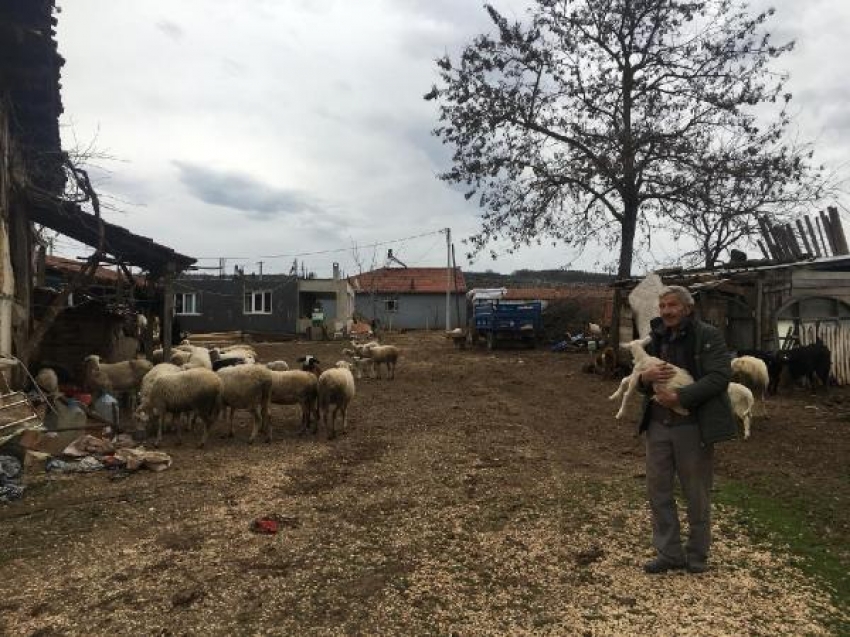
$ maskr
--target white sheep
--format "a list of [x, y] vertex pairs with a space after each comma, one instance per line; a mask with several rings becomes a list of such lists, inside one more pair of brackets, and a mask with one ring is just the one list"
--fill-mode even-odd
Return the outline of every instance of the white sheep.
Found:
[[748, 439], [750, 435], [752, 408], [754, 404], [754, 399], [753, 394], [749, 388], [739, 383], [730, 382], [727, 390], [735, 416], [742, 423], [744, 432], [744, 439]]
[[96, 355], [89, 355], [84, 361], [84, 373], [85, 383], [88, 387], [105, 392], [128, 393], [131, 412], [135, 406], [136, 395], [141, 385], [142, 379], [152, 369], [153, 364], [145, 359], [136, 359], [110, 364], [100, 362], [100, 357]]
[[[229, 436], [234, 437], [234, 414], [237, 409], [247, 409], [253, 416], [253, 427], [249, 442], [253, 443], [261, 426], [267, 426], [269, 415], [269, 404], [271, 396], [273, 379], [271, 370], [261, 365], [239, 365], [220, 369], [216, 372], [222, 380], [221, 400], [224, 407], [229, 407]], [[268, 441], [272, 440], [269, 434]]]
[[[615, 393], [608, 397], [610, 401], [622, 398], [620, 408], [615, 417], [619, 420], [623, 416], [628, 399], [634, 394], [637, 389], [640, 375], [643, 371], [655, 365], [665, 363], [661, 359], [647, 354], [645, 346], [650, 340], [646, 339], [632, 341], [624, 346], [632, 351], [634, 366], [632, 373], [621, 381], [620, 385]], [[674, 390], [693, 383], [693, 377], [685, 370], [667, 363], [675, 371], [674, 376], [663, 385]], [[688, 411], [680, 406], [673, 410], [682, 415], [687, 415]]]
[[[337, 414], [340, 413], [342, 420], [341, 431], [345, 434], [347, 423], [347, 409], [356, 392], [354, 378], [349, 370], [340, 368], [333, 368], [322, 372], [318, 379], [318, 406], [329, 440], [336, 436], [335, 425]], [[331, 414], [331, 406], [333, 406], [333, 410]]]
[[140, 387], [140, 400], [143, 400], [146, 395], [150, 390], [156, 380], [160, 377], [181, 372], [181, 368], [176, 365], [169, 363], [159, 363], [152, 368], [143, 378]]
[[220, 400], [222, 381], [216, 373], [204, 368], [196, 368], [158, 377], [141, 402], [135, 416], [143, 423], [155, 418], [158, 424], [155, 446], [159, 446], [162, 438], [162, 427], [165, 416], [170, 413], [177, 423], [178, 443], [182, 443], [182, 435], [179, 418], [183, 414], [195, 413], [200, 417], [204, 425], [200, 447], [205, 445], [209, 429], [217, 419], [220, 409]]
[[752, 356], [742, 356], [737, 358], [732, 359], [731, 364], [733, 380], [748, 387], [753, 393], [752, 395], [761, 397], [759, 403], [761, 405], [760, 416], [767, 416], [767, 412], [765, 404], [765, 397], [770, 380], [766, 363], [759, 358]]
[[[311, 415], [315, 414], [316, 421], [318, 417], [316, 404], [317, 398], [317, 376], [313, 373], [300, 370], [292, 370], [290, 371], [272, 371], [272, 381], [271, 402], [275, 404], [292, 405], [299, 405], [301, 409], [301, 432], [306, 432], [309, 428]], [[267, 424], [269, 440], [271, 437], [272, 429], [271, 418]]]
[[267, 368], [273, 371], [289, 371], [289, 364], [282, 360], [277, 360], [266, 363]]
[[213, 368], [209, 350], [204, 347], [192, 347], [189, 358], [181, 367], [185, 370], [196, 368], [203, 368], [211, 370]]
[[395, 368], [400, 354], [398, 347], [390, 345], [381, 346], [377, 345], [363, 351], [361, 357], [371, 359], [374, 365], [378, 379], [381, 379], [381, 363], [386, 364], [388, 377], [394, 379]]

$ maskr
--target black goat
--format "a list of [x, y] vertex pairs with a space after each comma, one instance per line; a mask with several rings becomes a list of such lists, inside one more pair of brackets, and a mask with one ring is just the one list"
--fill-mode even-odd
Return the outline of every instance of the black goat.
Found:
[[831, 352], [823, 343], [821, 339], [817, 338], [814, 344], [798, 347], [779, 353], [779, 357], [788, 367], [791, 377], [795, 382], [802, 378], [806, 379], [810, 387], [815, 388], [815, 378], [817, 377], [825, 387], [829, 386], [831, 363]]

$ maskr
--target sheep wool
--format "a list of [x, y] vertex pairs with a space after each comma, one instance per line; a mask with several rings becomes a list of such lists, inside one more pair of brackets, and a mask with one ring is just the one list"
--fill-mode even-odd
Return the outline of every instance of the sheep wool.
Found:
[[345, 433], [347, 425], [347, 410], [349, 405], [356, 393], [354, 378], [352, 374], [348, 369], [340, 368], [333, 368], [323, 372], [318, 378], [318, 401], [319, 409], [327, 434], [328, 440], [333, 439], [336, 435], [335, 424], [338, 413], [341, 417], [341, 432]]

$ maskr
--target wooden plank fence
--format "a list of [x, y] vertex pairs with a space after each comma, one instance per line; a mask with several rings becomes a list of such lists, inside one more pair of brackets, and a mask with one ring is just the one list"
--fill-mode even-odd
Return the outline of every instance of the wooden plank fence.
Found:
[[816, 338], [820, 337], [826, 347], [830, 350], [832, 364], [831, 373], [838, 386], [850, 384], [850, 325], [833, 322], [816, 324], [803, 322], [800, 329], [800, 343], [806, 345], [815, 343]]

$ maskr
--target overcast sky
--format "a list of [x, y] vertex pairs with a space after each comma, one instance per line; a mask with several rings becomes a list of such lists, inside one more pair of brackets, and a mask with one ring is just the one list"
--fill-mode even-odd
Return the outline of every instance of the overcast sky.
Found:
[[[469, 265], [460, 240], [477, 230], [477, 206], [434, 177], [449, 166], [449, 152], [429, 133], [436, 123], [436, 105], [421, 98], [436, 80], [434, 60], [446, 52], [453, 54], [490, 24], [479, 0], [144, 0], [59, 0], [58, 48], [67, 61], [62, 71], [64, 147], [94, 147], [114, 160], [98, 160], [97, 184], [119, 210], [105, 212], [106, 219], [198, 259], [201, 266], [218, 265], [218, 256], [251, 270], [287, 271], [296, 253], [342, 250], [297, 258], [320, 276], [329, 276], [335, 260], [350, 274], [358, 271], [352, 247], [423, 235], [387, 246], [359, 249], [362, 266], [383, 265], [388, 246], [409, 266], [445, 265], [445, 238], [435, 231], [451, 227], [459, 264], [467, 269], [509, 272], [518, 268], [580, 267], [599, 270], [611, 257], [590, 249], [582, 255], [549, 246], [529, 248], [492, 260], [485, 254]], [[836, 167], [850, 160], [850, 3], [845, 0], [784, 1], [779, 8], [774, 31], [798, 41], [797, 49], [783, 61], [790, 72], [802, 137], [817, 139], [818, 157]], [[498, 0], [495, 4], [509, 16], [522, 16], [524, 0]], [[665, 246], [647, 261], [675, 259], [675, 247]], [[64, 238], [59, 247], [67, 255], [83, 253]]]

